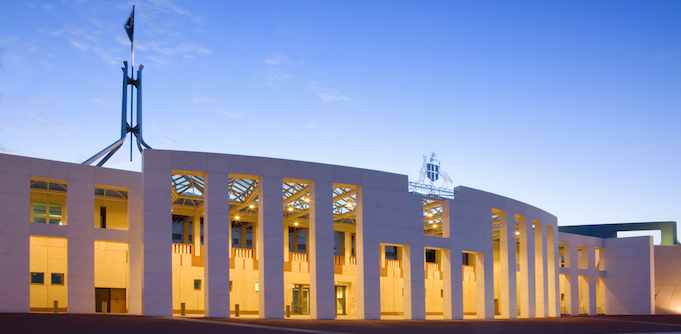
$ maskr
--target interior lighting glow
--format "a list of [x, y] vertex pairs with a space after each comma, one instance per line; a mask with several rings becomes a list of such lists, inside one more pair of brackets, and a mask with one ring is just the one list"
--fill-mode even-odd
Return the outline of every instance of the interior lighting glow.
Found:
[[428, 214], [428, 217], [432, 217], [433, 215], [432, 211], [431, 213], [430, 211]]
[[293, 207], [288, 207], [288, 211], [290, 212], [293, 211]]
[[437, 228], [438, 226], [439, 225], [435, 224], [434, 223], [433, 228]]
[[298, 222], [294, 222], [294, 226], [298, 226], [300, 224]]
[[520, 235], [520, 232], [518, 231], [515, 232], [516, 235]]
[[347, 207], [349, 208], [353, 206], [352, 202], [347, 202], [346, 204], [346, 208]]
[[306, 202], [310, 202], [310, 199], [307, 197], [305, 197], [304, 200]]
[[254, 209], [255, 207], [255, 205], [254, 204], [250, 204], [249, 207], [250, 209]]
[[239, 220], [240, 218], [240, 216], [235, 216], [235, 218], [234, 216], [235, 220]]

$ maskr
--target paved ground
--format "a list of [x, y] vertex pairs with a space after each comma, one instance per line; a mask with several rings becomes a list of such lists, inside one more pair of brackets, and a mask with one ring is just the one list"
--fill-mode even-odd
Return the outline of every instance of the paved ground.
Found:
[[420, 334], [443, 333], [483, 333], [487, 334], [502, 333], [544, 334], [581, 333], [681, 333], [681, 316], [614, 316], [570, 317], [543, 319], [504, 320], [414, 321], [316, 320], [240, 319], [165, 318], [119, 315], [31, 314], [0, 313], [0, 333], [68, 333], [72, 334], [87, 333], [130, 333], [151, 334], [155, 333], [174, 334], [199, 333], [203, 334], [224, 333], [375, 333], [387, 334], [414, 333]]

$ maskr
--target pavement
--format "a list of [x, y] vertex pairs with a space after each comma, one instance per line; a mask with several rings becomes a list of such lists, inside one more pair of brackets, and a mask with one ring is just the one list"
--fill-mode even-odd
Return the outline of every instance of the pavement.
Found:
[[536, 319], [484, 320], [330, 320], [215, 318], [178, 317], [151, 317], [126, 315], [75, 314], [24, 313], [0, 313], [0, 333], [68, 333], [72, 334], [87, 333], [179, 334], [194, 333], [208, 334], [217, 333], [264, 333], [272, 334], [299, 333], [374, 333], [387, 334], [416, 333], [483, 333], [487, 334], [504, 333], [540, 334], [585, 333], [681, 333], [681, 315], [641, 316], [586, 316]]

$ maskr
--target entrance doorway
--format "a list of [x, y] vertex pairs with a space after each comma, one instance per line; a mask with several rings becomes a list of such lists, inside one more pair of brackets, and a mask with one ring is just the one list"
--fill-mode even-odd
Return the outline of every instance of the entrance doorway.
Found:
[[292, 314], [303, 315], [309, 315], [309, 302], [310, 290], [309, 285], [305, 284], [294, 284], [292, 291]]
[[346, 286], [335, 286], [336, 294], [336, 315], [345, 315], [347, 314], [346, 305]]
[[127, 313], [126, 298], [126, 289], [118, 288], [95, 288], [96, 308], [96, 313], [102, 313], [102, 312], [106, 306], [105, 313]]

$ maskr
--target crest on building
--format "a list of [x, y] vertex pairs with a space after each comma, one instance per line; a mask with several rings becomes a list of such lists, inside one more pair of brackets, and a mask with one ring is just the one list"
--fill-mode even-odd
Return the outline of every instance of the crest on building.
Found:
[[[447, 189], [448, 185], [453, 183], [449, 175], [441, 170], [441, 163], [437, 158], [436, 152], [432, 152], [429, 159], [427, 155], [423, 155], [423, 163], [420, 172], [418, 182], [410, 182], [410, 191], [427, 195], [432, 195], [445, 198], [453, 198], [453, 190]], [[444, 180], [444, 185], [440, 187], [433, 184], [440, 179]], [[426, 184], [426, 178], [430, 181], [430, 185]]]

